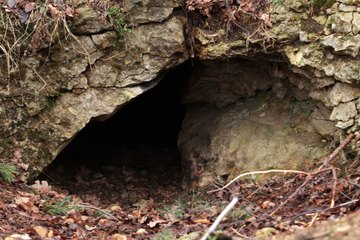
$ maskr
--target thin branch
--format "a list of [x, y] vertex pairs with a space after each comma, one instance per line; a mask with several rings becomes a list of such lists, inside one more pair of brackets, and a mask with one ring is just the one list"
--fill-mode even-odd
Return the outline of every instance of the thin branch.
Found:
[[330, 206], [330, 208], [334, 207], [335, 203], [336, 192], [337, 180], [337, 173], [335, 168], [333, 166], [332, 170], [333, 180], [332, 195]]
[[285, 173], [283, 174], [291, 173], [302, 174], [306, 175], [310, 175], [311, 174], [303, 171], [295, 170], [286, 170], [272, 169], [270, 170], [260, 171], [256, 171], [244, 173], [239, 175], [233, 179], [228, 183], [224, 186], [220, 188], [208, 191], [207, 192], [207, 193], [211, 193], [221, 191], [227, 188], [232, 184], [241, 178], [250, 175], [259, 174], [278, 173]]
[[254, 239], [249, 237], [248, 237], [240, 233], [235, 229], [231, 227], [230, 229], [234, 232], [234, 234], [242, 238], [247, 239]]
[[[328, 158], [325, 159], [323, 163], [323, 164], [326, 168], [330, 162], [338, 155], [343, 148], [347, 146], [354, 137], [355, 135], [352, 133], [350, 133], [342, 143], [330, 154]], [[357, 134], [355, 138], [357, 139], [355, 140], [360, 140], [360, 134]]]
[[222, 220], [226, 215], [235, 205], [238, 201], [238, 198], [236, 197], [232, 199], [232, 200], [225, 208], [216, 219], [213, 224], [212, 224], [208, 230], [202, 237], [200, 240], [207, 240], [211, 233], [213, 233], [216, 229], [218, 225], [219, 225]]
[[103, 213], [105, 215], [109, 217], [118, 222], [119, 222], [119, 219], [115, 217], [115, 216], [104, 210], [87, 204], [77, 204], [73, 206], [76, 206], [74, 207], [86, 208], [96, 210]]
[[273, 211], [268, 215], [271, 216], [272, 216], [277, 212], [285, 205], [294, 198], [295, 198], [295, 197], [300, 191], [312, 178], [312, 176], [311, 176], [307, 178], [306, 179], [292, 194], [283, 202], [281, 202], [279, 206]]

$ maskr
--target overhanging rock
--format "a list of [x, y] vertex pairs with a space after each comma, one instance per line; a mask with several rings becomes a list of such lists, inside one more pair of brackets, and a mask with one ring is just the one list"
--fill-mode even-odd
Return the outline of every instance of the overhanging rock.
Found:
[[[198, 95], [189, 95], [188, 103], [196, 98], [210, 100], [218, 106], [226, 106], [229, 102], [234, 103], [240, 98], [253, 96], [257, 91], [266, 91], [270, 89], [277, 98], [284, 99], [288, 85], [296, 99], [300, 101], [314, 99], [323, 102], [322, 108], [315, 108], [313, 112], [327, 117], [313, 118], [311, 121], [318, 132], [324, 136], [333, 134], [329, 125], [350, 131], [358, 130], [359, 114], [359, 85], [360, 76], [359, 51], [359, 7], [356, 1], [337, 1], [331, 6], [323, 6], [315, 12], [311, 12], [307, 1], [296, 2], [288, 0], [281, 1], [280, 5], [269, 5], [271, 23], [255, 34], [232, 25], [215, 23], [222, 23], [221, 15], [200, 16], [199, 12], [191, 12], [188, 16], [177, 1], [142, 1], [128, 0], [126, 5], [132, 31], [125, 40], [117, 39], [115, 31], [109, 23], [100, 24], [92, 22], [100, 18], [95, 10], [86, 6], [78, 6], [79, 15], [74, 18], [73, 32], [77, 35], [52, 46], [49, 54], [44, 48], [32, 56], [24, 57], [19, 64], [20, 69], [9, 69], [5, 60], [6, 56], [2, 53], [0, 64], [0, 152], [2, 160], [11, 160], [16, 150], [20, 151], [24, 162], [30, 163], [29, 173], [36, 173], [49, 164], [61, 150], [91, 119], [103, 116], [108, 117], [115, 111], [132, 99], [155, 85], [166, 71], [189, 58], [189, 52], [194, 56], [204, 60], [214, 59], [245, 58], [258, 62], [259, 56], [266, 61], [268, 73], [271, 78], [262, 78], [264, 82], [255, 86], [247, 79], [245, 90], [239, 82], [226, 86], [223, 81], [212, 86], [221, 86], [217, 92], [210, 86]], [[202, 83], [198, 82], [198, 89], [202, 90]], [[222, 94], [231, 91], [228, 95]]]

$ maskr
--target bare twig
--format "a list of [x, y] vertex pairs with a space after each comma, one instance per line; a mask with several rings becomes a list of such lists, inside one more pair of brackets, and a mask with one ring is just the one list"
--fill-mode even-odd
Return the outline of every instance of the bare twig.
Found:
[[248, 237], [240, 233], [235, 229], [231, 227], [230, 229], [234, 232], [234, 234], [242, 238], [247, 239], [254, 239], [249, 237]]
[[262, 174], [275, 173], [281, 173], [285, 174], [290, 173], [302, 174], [306, 175], [310, 175], [311, 174], [303, 171], [295, 170], [286, 170], [272, 169], [270, 170], [260, 171], [256, 171], [244, 173], [239, 175], [233, 179], [228, 183], [224, 186], [220, 188], [208, 191], [207, 192], [207, 193], [211, 193], [221, 191], [227, 188], [232, 184], [241, 178], [250, 175]]
[[81, 208], [86, 208], [96, 210], [100, 212], [114, 220], [118, 222], [119, 222], [119, 219], [115, 217], [115, 216], [104, 210], [90, 205], [88, 204], [77, 204], [73, 206]]
[[[355, 135], [352, 133], [350, 133], [342, 143], [329, 155], [330, 156], [326, 158], [323, 163], [324, 166], [327, 167], [329, 163], [330, 162], [338, 155], [343, 148], [347, 146], [354, 137]], [[356, 137], [357, 140], [359, 140], [360, 136], [360, 134], [357, 134]]]
[[213, 224], [212, 224], [208, 230], [202, 237], [200, 240], [207, 240], [210, 235], [210, 234], [214, 232], [219, 224], [226, 215], [235, 205], [238, 201], [238, 198], [236, 197], [232, 199], [232, 200], [225, 208], [216, 219]]
[[311, 227], [315, 222], [319, 214], [320, 213], [315, 213], [312, 219], [308, 225], [307, 226], [307, 227]]
[[332, 192], [332, 196], [330, 206], [330, 208], [334, 207], [335, 203], [336, 192], [337, 180], [337, 175], [336, 170], [333, 166], [332, 168], [333, 182]]
[[310, 176], [308, 176], [304, 182], [283, 202], [281, 202], [279, 206], [268, 215], [271, 216], [272, 216], [277, 212], [285, 205], [289, 202], [294, 198], [296, 197], [296, 196], [300, 191], [312, 178], [311, 174]]

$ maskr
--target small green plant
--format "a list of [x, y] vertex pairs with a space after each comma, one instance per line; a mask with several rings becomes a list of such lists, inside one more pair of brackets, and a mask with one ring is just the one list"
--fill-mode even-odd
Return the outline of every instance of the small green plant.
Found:
[[46, 108], [51, 109], [49, 108], [53, 108], [56, 104], [56, 100], [57, 102], [58, 96], [56, 95], [54, 96], [46, 96], [46, 103], [45, 101]]
[[49, 214], [55, 216], [55, 215], [62, 216], [67, 215], [70, 211], [74, 210], [78, 210], [79, 208], [78, 206], [70, 205], [70, 197], [68, 196], [59, 202], [51, 204], [48, 204], [46, 207]]
[[169, 206], [165, 206], [162, 210], [162, 212], [173, 215], [175, 217], [178, 219], [181, 219], [183, 216], [185, 212], [186, 207], [186, 203], [183, 199], [179, 199], [175, 201], [175, 203]]
[[17, 167], [15, 165], [8, 163], [0, 163], [0, 175], [3, 180], [7, 183], [11, 183], [11, 182], [15, 181], [16, 177], [16, 176], [18, 173]]
[[245, 207], [238, 207], [240, 208], [236, 208], [232, 209], [228, 216], [229, 219], [244, 220], [252, 216], [251, 210], [250, 210]]
[[176, 239], [176, 237], [173, 231], [169, 229], [164, 229], [166, 230], [163, 230], [155, 235], [152, 239], [155, 240], [172, 240]]
[[273, 0], [274, 5], [276, 6], [280, 6], [281, 4], [281, 0]]
[[209, 240], [217, 240], [220, 236], [222, 233], [222, 231], [216, 231], [213, 236], [211, 236], [210, 235]]
[[122, 38], [127, 35], [131, 33], [131, 31], [125, 19], [125, 17], [121, 8], [120, 7], [112, 6], [107, 9], [107, 14], [109, 18], [111, 23], [114, 25], [116, 33], [119, 38]]

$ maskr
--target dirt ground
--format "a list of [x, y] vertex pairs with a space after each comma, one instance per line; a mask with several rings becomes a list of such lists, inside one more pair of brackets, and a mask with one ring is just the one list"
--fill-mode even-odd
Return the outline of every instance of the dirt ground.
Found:
[[[224, 239], [224, 235], [237, 239], [266, 238], [279, 233], [292, 233], [326, 221], [325, 225], [315, 229], [311, 228], [289, 237], [280, 236], [273, 239], [333, 239], [339, 236], [343, 239], [354, 239], [360, 218], [359, 212], [349, 215], [360, 208], [360, 177], [357, 171], [359, 163], [356, 159], [347, 165], [347, 169], [338, 173], [335, 186], [332, 171], [324, 171], [308, 180], [308, 176], [303, 174], [277, 174], [264, 183], [257, 183], [250, 179], [243, 179], [220, 191], [216, 185], [197, 191], [188, 190], [181, 182], [182, 176], [181, 169], [174, 153], [168, 149], [157, 149], [141, 148], [126, 151], [123, 156], [129, 159], [138, 159], [135, 165], [133, 161], [124, 162], [120, 165], [108, 163], [104, 165], [98, 164], [73, 164], [62, 162], [47, 169], [38, 181], [27, 185], [19, 181], [10, 185], [2, 183], [0, 195], [0, 239], [161, 239], [174, 239], [186, 236], [190, 239], [195, 239], [205, 232], [224, 208], [235, 196], [239, 198], [239, 202], [231, 212], [226, 216], [218, 227], [218, 239]], [[342, 218], [346, 215], [350, 216], [336, 223], [336, 219]], [[18, 233], [22, 238], [8, 237]], [[212, 193], [207, 193], [208, 189], [217, 191]], [[332, 198], [336, 201], [331, 205]]]

